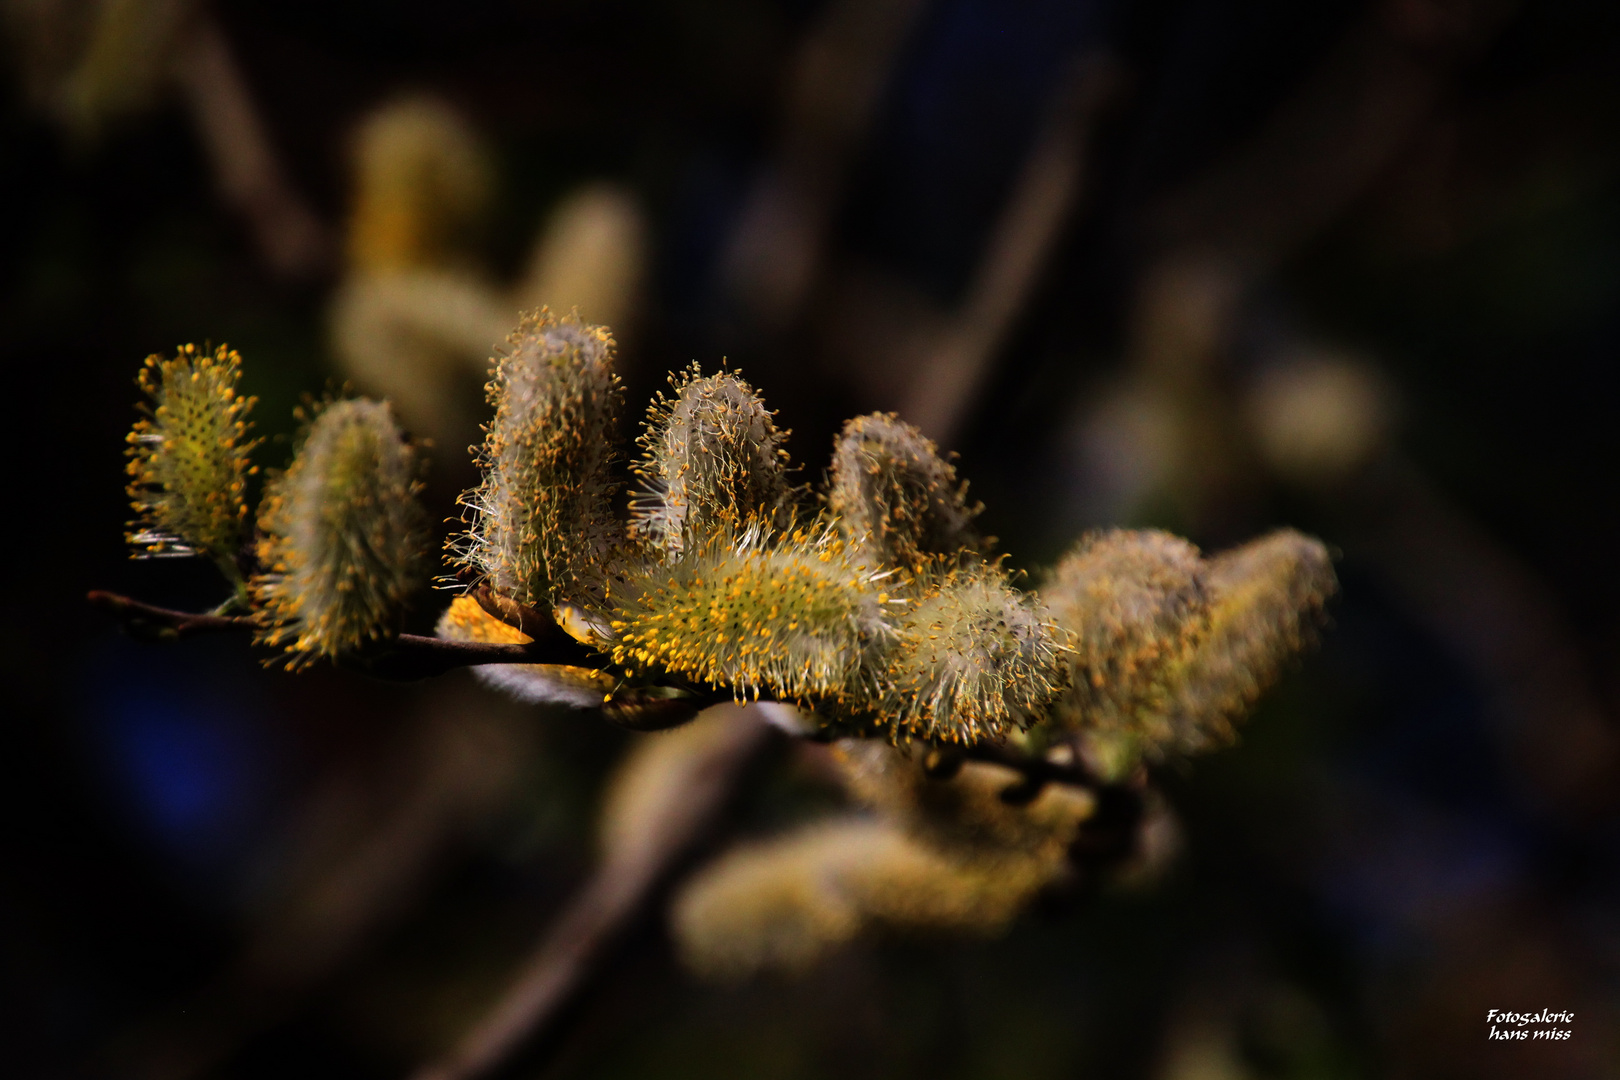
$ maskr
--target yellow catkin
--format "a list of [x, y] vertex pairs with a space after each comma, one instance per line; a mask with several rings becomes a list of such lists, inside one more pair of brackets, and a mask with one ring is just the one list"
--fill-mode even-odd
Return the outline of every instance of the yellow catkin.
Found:
[[247, 510], [245, 499], [247, 477], [253, 472], [247, 457], [257, 443], [247, 438], [247, 415], [256, 400], [239, 394], [240, 355], [223, 345], [211, 354], [191, 344], [181, 346], [175, 357], [149, 356], [136, 383], [149, 399], [128, 438], [128, 493], [137, 516], [126, 539], [144, 556], [206, 555], [227, 564], [234, 559], [242, 542]]
[[355, 139], [355, 198], [346, 238], [350, 265], [369, 272], [392, 271], [439, 265], [449, 256], [458, 235], [486, 204], [491, 184], [491, 168], [485, 152], [465, 120], [441, 100], [418, 96], [390, 102], [366, 118]]
[[648, 564], [627, 572], [616, 594], [610, 627], [615, 636], [610, 650], [615, 663], [637, 670], [653, 669], [734, 692], [740, 697], [764, 694], [790, 698], [817, 698], [855, 693], [870, 670], [869, 655], [891, 635], [872, 575], [848, 565], [840, 541], [828, 530], [784, 536], [758, 525], [735, 537], [721, 535], [690, 551], [677, 562]]
[[1173, 748], [1182, 753], [1193, 753], [1228, 745], [1235, 739], [1235, 725], [1280, 675], [1286, 664], [1312, 643], [1326, 604], [1338, 587], [1330, 553], [1319, 540], [1285, 528], [1210, 558], [1204, 575], [1210, 596], [1209, 628], [1202, 643], [1177, 674], [1175, 694], [1167, 709], [1169, 726], [1177, 733]]
[[1235, 737], [1235, 723], [1251, 708], [1289, 660], [1307, 644], [1324, 605], [1337, 587], [1328, 552], [1321, 542], [1284, 529], [1211, 559], [1202, 559], [1189, 543], [1164, 533], [1115, 531], [1087, 538], [1059, 566], [1042, 591], [1050, 610], [1072, 637], [1074, 660], [1070, 683], [1052, 713], [1059, 724], [1086, 733], [1123, 760], [1200, 752], [1228, 745]]
[[1019, 778], [1009, 770], [973, 763], [951, 781], [931, 780], [898, 751], [876, 743], [839, 744], [854, 793], [874, 808], [878, 817], [848, 816], [817, 823], [780, 837], [735, 849], [692, 876], [671, 907], [674, 935], [684, 961], [700, 975], [732, 980], [770, 969], [801, 970], [866, 930], [994, 934], [1003, 930], [1041, 889], [1065, 873], [1067, 850], [1095, 804], [1087, 792], [1052, 784], [1029, 805], [1008, 806], [999, 793]]
[[424, 581], [427, 523], [417, 498], [419, 465], [414, 449], [404, 440], [385, 403], [346, 399], [321, 406], [303, 436], [290, 468], [270, 480], [260, 509], [258, 555], [262, 570], [252, 583], [254, 599], [261, 609], [261, 642], [284, 647], [292, 666], [304, 666], [319, 657], [335, 658], [357, 650], [367, 642], [394, 636], [407, 599]]
[[1088, 790], [1061, 784], [1047, 784], [1032, 801], [1009, 804], [1000, 796], [1023, 779], [1011, 768], [982, 762], [967, 762], [949, 781], [929, 777], [906, 751], [870, 740], [842, 740], [836, 746], [836, 755], [847, 789], [858, 800], [932, 845], [988, 857], [1000, 852], [1016, 852], [1046, 863], [1060, 863], [1081, 826], [1095, 812], [1095, 798]]

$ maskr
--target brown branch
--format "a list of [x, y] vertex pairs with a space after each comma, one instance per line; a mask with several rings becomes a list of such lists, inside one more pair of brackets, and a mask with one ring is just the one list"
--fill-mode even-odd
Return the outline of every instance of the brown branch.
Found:
[[[414, 680], [436, 676], [461, 667], [494, 664], [560, 664], [601, 669], [602, 655], [553, 627], [551, 631], [535, 626], [545, 637], [526, 644], [497, 644], [456, 641], [404, 633], [344, 662], [369, 674], [387, 679]], [[87, 594], [90, 604], [114, 617], [131, 635], [148, 640], [178, 640], [202, 634], [253, 632], [259, 625], [251, 616], [227, 616], [167, 609], [108, 591], [96, 590]], [[938, 750], [943, 761], [959, 758], [999, 764], [1024, 773], [1034, 795], [1047, 782], [1097, 789], [1104, 785], [1078, 759], [1065, 763], [1023, 753], [1003, 743], [984, 743]], [[657, 730], [683, 723], [700, 709], [732, 702], [728, 692], [711, 691], [688, 698], [662, 698], [631, 695], [615, 697], [602, 711], [611, 722], [637, 730]], [[796, 737], [822, 741], [830, 736], [819, 728], [788, 731]], [[770, 695], [762, 695], [757, 700], [770, 703]]]
[[126, 631], [137, 637], [150, 640], [176, 640], [201, 634], [239, 632], [251, 632], [255, 627], [255, 621], [245, 616], [227, 616], [179, 611], [150, 605], [119, 594], [93, 589], [86, 596], [91, 605], [115, 618]]
[[746, 707], [737, 707], [738, 715], [725, 735], [691, 759], [681, 799], [671, 804], [668, 812], [649, 822], [637, 842], [609, 854], [608, 858], [550, 928], [499, 1001], [447, 1057], [420, 1070], [414, 1080], [466, 1080], [486, 1074], [522, 1045], [553, 1033], [557, 1020], [591, 983], [616, 943], [649, 911], [661, 887], [716, 823], [731, 799], [738, 779], [767, 743], [770, 727], [758, 721]]
[[[565, 636], [523, 644], [498, 644], [452, 641], [423, 635], [401, 634], [353, 658], [352, 664], [368, 673], [389, 679], [412, 680], [440, 675], [460, 667], [494, 664], [557, 664], [598, 667], [598, 656], [586, 646]], [[96, 590], [88, 594], [89, 603], [114, 617], [128, 633], [147, 640], [177, 640], [201, 634], [253, 632], [259, 624], [250, 616], [228, 616], [187, 612], [159, 607], [106, 591]]]

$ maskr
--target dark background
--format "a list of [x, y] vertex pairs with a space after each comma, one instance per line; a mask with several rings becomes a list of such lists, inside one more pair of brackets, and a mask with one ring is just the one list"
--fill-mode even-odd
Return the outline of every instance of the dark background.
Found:
[[[726, 356], [766, 394], [813, 481], [845, 416], [906, 405], [975, 298], [1027, 177], [1078, 162], [1066, 195], [952, 419], [935, 423], [1015, 565], [1038, 570], [1095, 525], [1162, 525], [1213, 550], [1286, 523], [1334, 545], [1343, 588], [1321, 645], [1255, 713], [1239, 746], [1162, 777], [1182, 829], [1181, 856], [1156, 883], [1104, 889], [1070, 910], [1033, 913], [997, 942], [873, 941], [803, 977], [713, 989], [682, 974], [656, 921], [639, 931], [551, 1049], [513, 1075], [861, 1077], [1600, 1077], [1620, 1073], [1620, 730], [1620, 460], [1620, 9], [1602, 0], [1390, 0], [1386, 2], [941, 0], [882, 4], [668, 0], [649, 3], [220, 1], [211, 5], [294, 194], [335, 237], [349, 208], [349, 136], [367, 112], [407, 90], [442, 95], [488, 140], [498, 188], [469, 249], [493, 277], [514, 275], [546, 213], [579, 182], [609, 178], [634, 194], [648, 223], [645, 283], [621, 341], [633, 410], [673, 368]], [[123, 638], [83, 600], [92, 587], [198, 609], [219, 599], [204, 567], [126, 559], [121, 456], [141, 357], [205, 338], [241, 349], [261, 435], [286, 435], [297, 398], [337, 377], [324, 328], [339, 250], [278, 270], [215, 175], [184, 96], [164, 87], [87, 135], [58, 120], [23, 76], [39, 56], [15, 3], [0, 133], [0, 330], [10, 476], [0, 794], [0, 1071], [8, 1076], [400, 1077], [470, 1025], [591, 863], [595, 798], [624, 737], [587, 718], [519, 709], [457, 677], [401, 688], [327, 670], [289, 676], [228, 639], [152, 647]], [[1359, 451], [1340, 469], [1290, 468], [1255, 433], [1256, 386], [1326, 355], [1377, 391]], [[756, 202], [777, 190], [805, 229], [761, 233], [766, 266], [815, 253], [801, 289], [773, 302], [726, 262]], [[786, 752], [746, 791], [735, 828], [762, 832], [823, 798]], [[1486, 1009], [1574, 1011], [1570, 1042], [1506, 1048], [1486, 1042]], [[428, 496], [445, 515], [472, 473], [454, 446], [439, 448]], [[876, 89], [866, 110], [838, 102], [860, 62]], [[804, 77], [807, 52], [826, 47], [833, 77]], [[862, 53], [888, 17], [891, 48]]]

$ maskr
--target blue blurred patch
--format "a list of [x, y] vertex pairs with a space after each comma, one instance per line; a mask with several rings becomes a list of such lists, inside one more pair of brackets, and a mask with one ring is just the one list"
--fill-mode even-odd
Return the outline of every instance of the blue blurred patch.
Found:
[[93, 660], [85, 678], [89, 692], [86, 733], [106, 781], [104, 792], [112, 810], [140, 838], [189, 869], [214, 878], [234, 878], [257, 845], [269, 813], [282, 758], [272, 725], [257, 704], [263, 691], [253, 686], [255, 671], [231, 671], [240, 664], [209, 665], [206, 651], [187, 643], [185, 658], [120, 640]]

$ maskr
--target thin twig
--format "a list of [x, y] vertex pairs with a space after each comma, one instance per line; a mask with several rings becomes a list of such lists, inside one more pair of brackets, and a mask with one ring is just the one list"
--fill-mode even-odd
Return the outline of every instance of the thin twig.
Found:
[[[499, 644], [451, 641], [423, 635], [401, 634], [356, 657], [355, 665], [371, 674], [394, 679], [422, 679], [462, 667], [492, 664], [556, 664], [595, 667], [600, 662], [590, 648], [570, 638], [550, 638], [525, 644]], [[260, 625], [251, 617], [186, 612], [155, 606], [114, 593], [98, 590], [88, 593], [90, 604], [113, 616], [132, 635], [153, 640], [176, 640], [201, 634], [253, 632]]]
[[[457, 641], [403, 633], [348, 661], [358, 669], [381, 678], [412, 680], [433, 677], [461, 667], [495, 664], [559, 664], [601, 669], [602, 654], [558, 631], [526, 644], [497, 644]], [[96, 590], [88, 594], [89, 603], [114, 617], [132, 635], [150, 640], [177, 640], [203, 634], [252, 632], [260, 626], [251, 616], [225, 616], [164, 608], [108, 591]], [[1064, 763], [1025, 753], [1003, 743], [980, 743], [947, 750], [965, 758], [1003, 765], [1023, 773], [1036, 793], [1044, 783], [1062, 783], [1096, 790], [1103, 784], [1077, 760]], [[702, 708], [732, 702], [729, 692], [709, 690], [684, 699], [617, 695], [607, 706], [608, 719], [623, 726], [650, 731], [682, 722]], [[788, 725], [780, 728], [795, 737], [818, 740], [830, 737], [821, 729]], [[769, 704], [769, 694], [756, 699]]]

